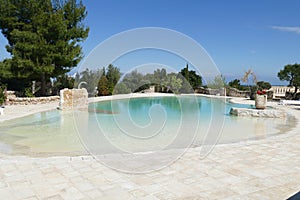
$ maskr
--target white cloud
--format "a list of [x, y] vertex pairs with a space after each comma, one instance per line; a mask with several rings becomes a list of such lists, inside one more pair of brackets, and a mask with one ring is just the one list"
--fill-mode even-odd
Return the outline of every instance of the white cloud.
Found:
[[299, 34], [300, 34], [300, 27], [292, 27], [278, 26], [271, 26], [271, 28], [276, 30], [288, 32], [293, 32]]

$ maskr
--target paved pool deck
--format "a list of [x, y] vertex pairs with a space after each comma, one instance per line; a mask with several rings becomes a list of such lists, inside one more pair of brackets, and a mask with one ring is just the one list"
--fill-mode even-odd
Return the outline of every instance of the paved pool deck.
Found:
[[[121, 173], [105, 166], [92, 156], [78, 156], [74, 157], [66, 156], [36, 158], [25, 156], [15, 156], [0, 154], [0, 199], [48, 199], [111, 199], [152, 200], [175, 199], [179, 200], [212, 199], [286, 199], [300, 190], [300, 127], [299, 122], [296, 127], [288, 133], [274, 136], [259, 140], [247, 141], [231, 144], [216, 145], [211, 153], [203, 159], [200, 155], [201, 148], [194, 148], [190, 149], [174, 163], [161, 170], [143, 174]], [[281, 108], [291, 113], [300, 121], [300, 107], [281, 106]], [[7, 107], [6, 112], [11, 108]]]

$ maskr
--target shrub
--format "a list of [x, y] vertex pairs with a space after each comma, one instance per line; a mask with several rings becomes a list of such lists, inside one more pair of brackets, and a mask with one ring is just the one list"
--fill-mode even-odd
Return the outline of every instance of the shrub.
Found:
[[255, 84], [254, 86], [251, 86], [250, 89], [250, 99], [253, 100], [254, 100], [257, 92], [258, 88]]
[[35, 97], [33, 93], [31, 88], [29, 87], [30, 88], [25, 88], [25, 91], [24, 92], [26, 97], [31, 97], [29, 98], [34, 97]]
[[261, 81], [257, 82], [258, 89], [261, 90], [268, 90], [272, 87], [270, 83], [268, 82]]
[[7, 86], [1, 85], [0, 86], [0, 106], [4, 104], [6, 100], [6, 98], [7, 98], [5, 93], [6, 87]]

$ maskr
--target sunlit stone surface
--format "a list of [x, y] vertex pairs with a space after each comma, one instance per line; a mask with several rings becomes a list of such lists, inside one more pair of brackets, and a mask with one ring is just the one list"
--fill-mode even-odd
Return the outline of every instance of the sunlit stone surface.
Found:
[[286, 113], [285, 112], [281, 110], [271, 109], [260, 110], [256, 109], [240, 108], [231, 107], [230, 113], [231, 115], [247, 117], [257, 117], [274, 118], [282, 118], [286, 117]]
[[70, 110], [74, 108], [86, 108], [87, 110], [88, 104], [88, 94], [86, 89], [84, 88], [82, 89], [64, 89], [60, 91], [60, 101], [59, 106], [60, 110]]

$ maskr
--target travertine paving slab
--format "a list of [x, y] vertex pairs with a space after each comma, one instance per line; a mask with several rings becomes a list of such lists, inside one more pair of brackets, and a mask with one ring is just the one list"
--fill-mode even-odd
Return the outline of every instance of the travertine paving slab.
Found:
[[[209, 155], [201, 160], [199, 147], [187, 150], [185, 154], [172, 164], [163, 169], [143, 174], [125, 173], [119, 172], [105, 166], [92, 156], [81, 156], [73, 157], [67, 156], [45, 157], [12, 156], [0, 153], [0, 199], [58, 199], [129, 199], [133, 200], [148, 199], [156, 200], [161, 199], [175, 200], [194, 199], [286, 199], [300, 190], [300, 124], [295, 129], [286, 134], [279, 135], [256, 141], [247, 141], [231, 144], [217, 145]], [[126, 163], [129, 157], [118, 155], [118, 161]], [[294, 109], [293, 113], [300, 119], [300, 111]], [[154, 163], [147, 163], [146, 167], [151, 164], [158, 165], [161, 160], [157, 159]], [[159, 157], [162, 159], [167, 158], [167, 153]], [[168, 154], [171, 156], [172, 150]]]

